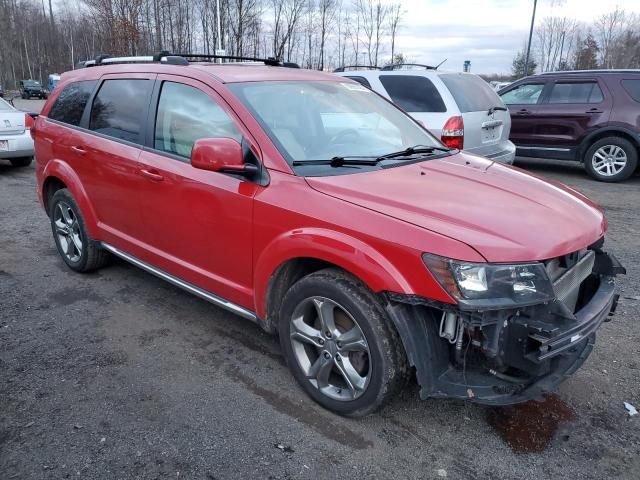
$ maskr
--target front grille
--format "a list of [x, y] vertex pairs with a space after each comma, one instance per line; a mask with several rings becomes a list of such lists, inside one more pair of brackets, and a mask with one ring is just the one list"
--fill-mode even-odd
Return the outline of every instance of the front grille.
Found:
[[592, 250], [587, 250], [581, 257], [575, 265], [562, 273], [557, 278], [553, 279], [553, 288], [557, 298], [564, 303], [572, 311], [574, 310], [578, 295], [580, 286], [582, 283], [592, 272], [595, 260], [595, 252]]

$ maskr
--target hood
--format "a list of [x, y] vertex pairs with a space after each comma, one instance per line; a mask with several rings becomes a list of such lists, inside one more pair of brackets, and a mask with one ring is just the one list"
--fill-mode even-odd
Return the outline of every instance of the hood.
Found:
[[[460, 153], [453, 156], [390, 168], [347, 175], [307, 178], [308, 185], [320, 192], [461, 241], [475, 249], [489, 262], [518, 262], [544, 260], [566, 254], [586, 247], [604, 235], [607, 225], [603, 212], [582, 194], [561, 184], [547, 181], [516, 168], [503, 165], [474, 155]], [[425, 252], [429, 252], [429, 245], [424, 245]]]

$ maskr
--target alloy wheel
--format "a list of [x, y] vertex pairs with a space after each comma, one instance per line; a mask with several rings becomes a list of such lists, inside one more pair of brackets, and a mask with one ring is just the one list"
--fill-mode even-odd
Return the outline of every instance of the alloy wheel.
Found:
[[615, 175], [621, 172], [627, 166], [627, 155], [624, 149], [616, 145], [604, 145], [595, 152], [592, 158], [592, 165], [595, 171], [599, 174], [607, 177]]
[[83, 248], [83, 241], [80, 226], [77, 217], [69, 205], [64, 202], [59, 202], [54, 211], [54, 220], [56, 235], [62, 252], [70, 262], [78, 262], [82, 256]]
[[338, 303], [325, 297], [316, 296], [305, 299], [296, 307], [290, 321], [290, 338], [296, 360], [310, 383], [323, 394], [335, 400], [350, 401], [360, 397], [366, 390], [371, 376], [370, 353], [366, 339], [360, 327], [353, 317]]

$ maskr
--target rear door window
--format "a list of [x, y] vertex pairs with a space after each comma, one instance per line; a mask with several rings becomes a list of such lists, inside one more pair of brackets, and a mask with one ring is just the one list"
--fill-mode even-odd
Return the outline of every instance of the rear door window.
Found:
[[163, 151], [186, 158], [190, 157], [193, 146], [196, 140], [204, 138], [231, 138], [240, 142], [242, 138], [241, 133], [231, 118], [220, 105], [204, 92], [192, 86], [173, 82], [164, 82], [161, 92], [158, 107], [155, 128], [154, 148]]
[[370, 89], [371, 89], [371, 86], [369, 82], [365, 77], [359, 76], [347, 76], [346, 78], [356, 81], [362, 85]]
[[502, 102], [496, 93], [485, 80], [475, 75], [469, 74], [453, 74], [441, 74], [439, 76], [455, 100], [461, 113], [484, 111], [488, 111], [491, 107], [502, 106]]
[[597, 82], [558, 82], [553, 85], [549, 98], [548, 103], [553, 104], [572, 104], [599, 103], [603, 101], [603, 94]]
[[505, 105], [521, 104], [526, 105], [537, 104], [539, 100], [545, 85], [542, 82], [537, 84], [522, 84], [508, 91], [501, 95], [501, 98]]
[[440, 94], [434, 84], [428, 79], [424, 77], [415, 75], [381, 75], [379, 79], [393, 101], [401, 108], [408, 112], [447, 112], [446, 107]]
[[79, 126], [87, 103], [98, 81], [80, 81], [66, 85], [56, 100], [47, 117], [73, 126]]
[[636, 102], [640, 102], [640, 79], [626, 79], [621, 82], [624, 89]]
[[93, 102], [91, 111], [89, 129], [98, 133], [133, 143], [141, 143], [140, 135], [144, 121], [146, 117], [149, 100], [153, 84], [153, 80], [137, 79], [116, 79], [104, 81]]

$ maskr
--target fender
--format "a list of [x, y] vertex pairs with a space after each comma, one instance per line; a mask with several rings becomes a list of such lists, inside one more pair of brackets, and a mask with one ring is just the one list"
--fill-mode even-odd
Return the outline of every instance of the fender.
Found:
[[614, 125], [607, 125], [589, 133], [580, 141], [577, 151], [577, 160], [581, 162], [583, 161], [582, 157], [593, 141], [595, 137], [605, 134], [617, 134], [622, 133], [631, 138], [634, 145], [640, 150], [640, 135], [632, 130], [626, 127], [613, 124]]
[[301, 228], [281, 234], [264, 247], [255, 264], [254, 273], [254, 289], [255, 307], [259, 318], [266, 318], [266, 293], [272, 276], [279, 266], [289, 260], [297, 258], [314, 258], [335, 264], [359, 278], [374, 291], [391, 291], [401, 293], [410, 293], [411, 289], [409, 283], [395, 266], [379, 252], [365, 242], [351, 236], [331, 230], [320, 228]]
[[60, 159], [55, 159], [48, 162], [43, 172], [42, 179], [42, 184], [40, 188], [43, 192], [43, 204], [44, 202], [44, 185], [47, 179], [51, 177], [57, 178], [64, 183], [73, 196], [77, 204], [80, 209], [85, 222], [85, 225], [91, 237], [95, 239], [99, 239], [99, 234], [97, 224], [97, 218], [95, 211], [83, 186], [77, 174], [68, 163]]

